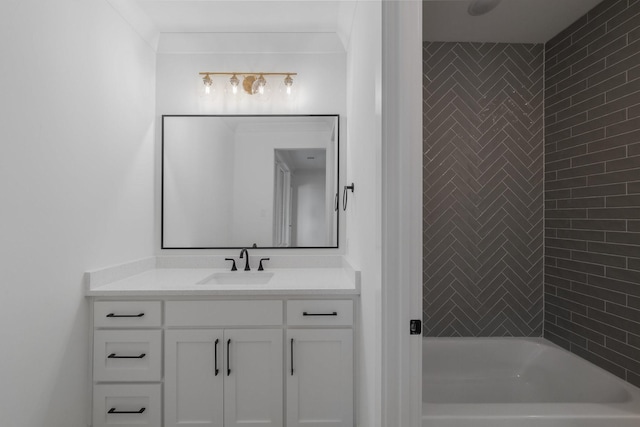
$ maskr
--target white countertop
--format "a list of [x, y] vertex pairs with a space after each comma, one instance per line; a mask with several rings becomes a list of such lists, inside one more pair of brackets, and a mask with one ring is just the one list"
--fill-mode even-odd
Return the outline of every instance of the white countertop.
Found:
[[[271, 268], [264, 271], [274, 274], [267, 284], [241, 284], [196, 284], [215, 273], [229, 273], [229, 269], [205, 268], [153, 268], [146, 271], [108, 283], [93, 285], [89, 282], [86, 293], [87, 296], [117, 297], [122, 296], [219, 296], [236, 295], [240, 296], [267, 295], [355, 295], [360, 294], [359, 273], [342, 268]], [[246, 274], [242, 271], [232, 272], [239, 275]]]

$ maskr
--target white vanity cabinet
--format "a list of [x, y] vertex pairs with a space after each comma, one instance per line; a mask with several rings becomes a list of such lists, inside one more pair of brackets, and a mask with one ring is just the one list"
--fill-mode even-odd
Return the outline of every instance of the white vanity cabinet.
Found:
[[[353, 344], [354, 299], [295, 299], [291, 298], [233, 299], [226, 298], [193, 300], [166, 297], [161, 301], [94, 301], [94, 426], [215, 427], [350, 427], [354, 427]], [[108, 356], [114, 352], [126, 358], [113, 361]], [[104, 363], [120, 369], [106, 369]], [[120, 414], [109, 413], [113, 406]]]
[[287, 336], [286, 401], [287, 427], [353, 427], [353, 302], [349, 300], [302, 300], [287, 302]]
[[283, 301], [234, 300], [230, 301], [166, 301], [165, 362], [165, 427], [191, 426], [234, 427], [248, 424], [258, 427], [278, 427], [283, 425], [283, 377], [282, 373], [283, 347]]
[[162, 364], [161, 301], [96, 301], [93, 307], [93, 322], [94, 326], [93, 341], [93, 427], [117, 426], [122, 427], [161, 426], [162, 412], [161, 396]]
[[283, 389], [282, 370], [282, 329], [239, 329], [217, 330], [168, 330], [165, 334], [165, 427], [196, 426], [213, 427], [249, 425], [277, 427], [282, 425], [282, 393]]

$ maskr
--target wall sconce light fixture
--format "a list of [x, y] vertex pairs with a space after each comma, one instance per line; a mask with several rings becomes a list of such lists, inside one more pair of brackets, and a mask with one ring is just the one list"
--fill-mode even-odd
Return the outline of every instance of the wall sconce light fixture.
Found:
[[210, 94], [213, 83], [211, 76], [231, 76], [229, 82], [233, 94], [237, 94], [241, 83], [239, 76], [242, 77], [242, 88], [247, 94], [252, 95], [256, 94], [263, 95], [268, 84], [268, 82], [265, 76], [284, 76], [284, 83], [287, 95], [292, 95], [292, 87], [294, 82], [292, 76], [297, 76], [297, 73], [292, 72], [284, 73], [258, 72], [200, 72], [204, 86], [205, 94]]

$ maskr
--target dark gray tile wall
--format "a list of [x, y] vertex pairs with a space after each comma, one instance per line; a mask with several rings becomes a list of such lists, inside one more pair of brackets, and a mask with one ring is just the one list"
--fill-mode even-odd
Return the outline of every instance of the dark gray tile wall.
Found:
[[545, 207], [545, 337], [640, 387], [640, 0], [606, 0], [546, 44]]
[[543, 45], [515, 44], [426, 43], [423, 47], [424, 101], [423, 121], [424, 131], [424, 281], [424, 334], [430, 336], [542, 336], [543, 313]]

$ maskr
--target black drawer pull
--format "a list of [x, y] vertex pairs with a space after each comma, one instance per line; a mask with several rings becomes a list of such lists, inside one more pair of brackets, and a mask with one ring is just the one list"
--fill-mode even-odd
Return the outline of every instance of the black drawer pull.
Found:
[[303, 312], [303, 316], [337, 316], [338, 314], [336, 311], [329, 313], [313, 313]]
[[231, 372], [230, 365], [230, 353], [231, 339], [228, 339], [227, 344], [227, 376], [230, 376]]
[[140, 410], [136, 411], [117, 411], [116, 408], [112, 408], [107, 412], [110, 414], [141, 414], [145, 412], [146, 408], [144, 407], [143, 406]]
[[140, 313], [136, 315], [117, 315], [113, 313], [110, 313], [105, 316], [108, 318], [139, 318], [144, 316], [146, 314], [144, 313]]
[[294, 373], [294, 340], [295, 339], [291, 338], [291, 349], [290, 347], [291, 353], [291, 374], [293, 377]]
[[108, 354], [107, 358], [112, 359], [141, 359], [145, 357], [146, 355], [147, 354], [143, 353], [138, 356], [119, 356], [115, 353], [113, 353], [109, 355]]
[[216, 339], [214, 345], [214, 376], [217, 376], [219, 372], [218, 365], [218, 347], [219, 339]]

